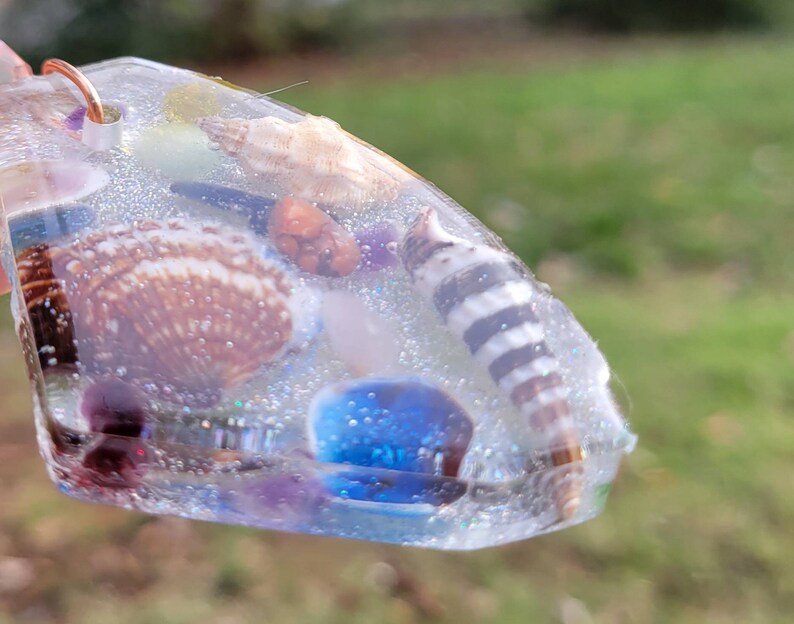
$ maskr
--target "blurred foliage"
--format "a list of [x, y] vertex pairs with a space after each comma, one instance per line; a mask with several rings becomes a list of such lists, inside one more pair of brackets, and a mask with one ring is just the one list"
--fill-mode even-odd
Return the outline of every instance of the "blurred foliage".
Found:
[[301, 89], [278, 94], [279, 98], [313, 113], [327, 115], [445, 189], [464, 206], [485, 218], [532, 267], [561, 254], [602, 275], [637, 278], [661, 270], [724, 270], [742, 283], [787, 284], [794, 289], [794, 222], [791, 218], [794, 189], [790, 173], [794, 168], [794, 118], [790, 113], [794, 91], [794, 48], [787, 46], [755, 48], [750, 40], [743, 46], [696, 49], [687, 45], [661, 59], [634, 64], [630, 60], [551, 71], [503, 73], [485, 69], [429, 80], [405, 80]]
[[6, 301], [0, 301], [0, 397], [0, 623], [39, 624], [343, 624], [573, 623], [790, 624], [794, 607], [794, 497], [790, 496], [794, 473], [794, 295], [794, 175], [794, 44], [769, 38], [722, 38], [707, 44], [692, 42], [621, 43], [619, 49], [584, 49], [585, 62], [563, 57], [562, 46], [582, 46], [581, 40], [562, 42], [549, 64], [527, 66], [520, 57], [482, 59], [448, 74], [396, 76], [384, 70], [378, 80], [344, 77], [335, 84], [315, 84], [277, 96], [318, 114], [326, 114], [428, 177], [491, 225], [555, 290], [598, 341], [631, 398], [627, 411], [640, 443], [623, 468], [603, 515], [581, 526], [517, 544], [471, 553], [436, 552], [150, 517], [114, 508], [86, 505], [63, 496], [50, 484], [36, 450], [28, 386]]
[[[169, 62], [225, 63], [314, 50], [340, 50], [353, 53], [387, 43], [410, 48], [412, 35], [421, 32], [443, 36], [444, 29], [471, 33], [511, 23], [514, 29], [561, 25], [613, 33], [708, 30], [789, 25], [794, 23], [794, 3], [776, 0], [493, 0], [487, 3], [476, 0], [259, 0], [0, 0], [0, 36], [35, 66], [48, 56], [58, 56], [79, 64], [124, 55], [134, 55]], [[521, 18], [528, 15], [530, 23]]]
[[384, 24], [406, 21], [413, 22], [421, 20], [459, 19], [519, 14], [526, 6], [526, 0], [489, 0], [485, 2], [481, 0], [396, 0], [367, 0], [357, 2], [357, 12], [370, 22]]
[[159, 60], [234, 61], [305, 49], [353, 45], [364, 34], [354, 2], [325, 0], [117, 0], [14, 0], [0, 14], [0, 37], [34, 65], [49, 56], [60, 56], [78, 64], [124, 55], [135, 55]]
[[530, 0], [530, 16], [546, 23], [586, 28], [606, 32], [702, 31], [730, 28], [749, 28], [767, 26], [772, 20], [771, 5], [760, 0], [539, 0]]

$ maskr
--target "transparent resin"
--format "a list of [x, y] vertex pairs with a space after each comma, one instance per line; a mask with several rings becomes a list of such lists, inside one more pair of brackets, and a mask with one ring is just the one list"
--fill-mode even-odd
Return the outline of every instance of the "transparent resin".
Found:
[[449, 549], [472, 549], [525, 538], [588, 520], [601, 511], [622, 455], [635, 444], [609, 392], [609, 368], [593, 342], [569, 312], [491, 232], [432, 185], [324, 118], [307, 116], [276, 101], [199, 74], [136, 59], [120, 59], [82, 68], [104, 100], [122, 113], [121, 143], [98, 151], [82, 142], [85, 109], [76, 89], [60, 76], [28, 77], [0, 88], [0, 184], [5, 212], [2, 261], [13, 282], [12, 304], [33, 390], [40, 447], [53, 480], [70, 496], [148, 512], [274, 529]]

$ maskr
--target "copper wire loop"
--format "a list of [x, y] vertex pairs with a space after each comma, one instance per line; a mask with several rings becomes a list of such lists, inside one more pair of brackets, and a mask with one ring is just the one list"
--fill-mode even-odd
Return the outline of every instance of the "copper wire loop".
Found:
[[87, 107], [87, 116], [90, 121], [100, 124], [104, 124], [104, 111], [98, 93], [92, 83], [87, 79], [85, 75], [72, 65], [60, 59], [48, 59], [43, 62], [41, 69], [42, 76], [53, 73], [59, 73], [65, 76], [75, 84], [86, 99]]

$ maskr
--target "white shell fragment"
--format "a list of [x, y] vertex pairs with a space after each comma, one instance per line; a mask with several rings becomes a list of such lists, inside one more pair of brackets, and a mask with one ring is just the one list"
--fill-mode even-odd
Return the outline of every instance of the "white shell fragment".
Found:
[[0, 194], [6, 214], [62, 204], [83, 198], [103, 188], [109, 181], [108, 173], [87, 163], [73, 160], [39, 160], [15, 164], [0, 169]]
[[330, 291], [323, 296], [322, 317], [325, 331], [336, 356], [357, 376], [394, 373], [399, 369], [399, 360], [400, 352], [394, 325], [368, 308], [357, 296], [345, 291]]
[[383, 157], [377, 166], [365, 156], [361, 148], [333, 120], [308, 114], [303, 122], [292, 123], [270, 116], [257, 119], [240, 119], [202, 118], [197, 121], [199, 127], [229, 155], [237, 158], [254, 173], [275, 179], [290, 193], [307, 200], [332, 205], [358, 205], [366, 202], [395, 199], [407, 175]]

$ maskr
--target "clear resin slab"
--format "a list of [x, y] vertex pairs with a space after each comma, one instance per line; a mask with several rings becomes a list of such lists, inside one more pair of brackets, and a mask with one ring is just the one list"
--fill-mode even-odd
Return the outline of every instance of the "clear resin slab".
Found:
[[53, 481], [69, 496], [148, 512], [274, 529], [449, 549], [471, 549], [522, 539], [582, 522], [600, 513], [622, 457], [635, 444], [609, 392], [609, 368], [593, 342], [571, 314], [493, 234], [438, 189], [325, 118], [306, 115], [276, 101], [196, 73], [136, 59], [121, 59], [81, 68], [102, 97], [118, 114], [112, 134], [96, 140], [79, 92], [62, 76], [28, 77], [0, 87], [0, 186], [4, 207], [2, 262], [13, 283], [12, 304], [33, 390], [40, 446]]

